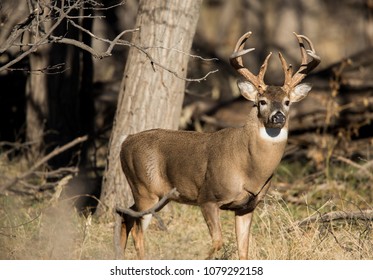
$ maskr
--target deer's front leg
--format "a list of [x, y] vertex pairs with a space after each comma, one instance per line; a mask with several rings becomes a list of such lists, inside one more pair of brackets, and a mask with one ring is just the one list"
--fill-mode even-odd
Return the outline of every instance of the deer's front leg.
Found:
[[221, 249], [223, 245], [221, 229], [220, 220], [220, 210], [217, 204], [208, 202], [210, 203], [201, 204], [201, 209], [209, 230], [212, 240], [212, 247], [211, 251], [210, 251], [207, 259], [211, 259], [214, 257], [215, 253]]
[[250, 232], [251, 223], [253, 215], [253, 212], [243, 214], [236, 212], [235, 219], [235, 226], [237, 243], [239, 259], [243, 260], [244, 259], [248, 259], [249, 234]]

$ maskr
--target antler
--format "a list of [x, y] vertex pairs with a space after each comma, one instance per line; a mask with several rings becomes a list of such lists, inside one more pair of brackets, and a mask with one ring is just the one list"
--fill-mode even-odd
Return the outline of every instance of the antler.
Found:
[[[299, 44], [302, 58], [300, 68], [293, 76], [292, 65], [288, 66], [286, 61], [280, 52], [279, 55], [282, 65], [283, 70], [285, 74], [285, 79], [284, 84], [282, 88], [286, 91], [290, 90], [300, 83], [305, 77], [309, 73], [319, 64], [321, 60], [319, 56], [317, 55], [312, 43], [310, 39], [303, 35], [299, 35], [293, 32], [297, 39]], [[309, 44], [310, 50], [306, 50], [303, 39]], [[311, 61], [307, 63], [307, 55], [311, 56]]]
[[243, 66], [243, 62], [242, 57], [243, 55], [255, 50], [254, 48], [244, 49], [244, 45], [247, 39], [251, 36], [252, 32], [250, 31], [239, 38], [236, 44], [234, 51], [230, 57], [230, 62], [233, 67], [246, 79], [252, 83], [257, 89], [260, 94], [261, 94], [266, 90], [267, 86], [264, 82], [264, 76], [267, 69], [268, 61], [272, 53], [269, 53], [261, 67], [258, 75], [254, 75], [251, 71]]

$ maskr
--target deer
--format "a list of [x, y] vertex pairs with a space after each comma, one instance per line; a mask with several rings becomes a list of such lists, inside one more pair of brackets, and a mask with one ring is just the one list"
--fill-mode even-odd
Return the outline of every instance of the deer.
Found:
[[[289, 125], [289, 112], [291, 104], [303, 100], [311, 90], [311, 84], [301, 82], [320, 62], [320, 58], [317, 54], [310, 39], [303, 35], [294, 34], [300, 47], [301, 63], [298, 71], [293, 74], [292, 64], [288, 64], [279, 51], [279, 56], [284, 74], [284, 84], [280, 86], [265, 84], [264, 78], [272, 51], [268, 54], [256, 75], [243, 65], [243, 55], [252, 52], [255, 48], [245, 49], [244, 44], [253, 32], [247, 32], [239, 38], [229, 59], [232, 66], [242, 77], [237, 83], [241, 95], [250, 102], [251, 108], [245, 124], [241, 127], [229, 127], [213, 132], [205, 132], [153, 129], [130, 135], [123, 141], [120, 153], [121, 166], [132, 192], [134, 203], [129, 209], [116, 208], [119, 219], [117, 223], [116, 243], [122, 256], [130, 233], [132, 234], [138, 259], [145, 259], [144, 234], [153, 215], [160, 210], [170, 201], [199, 206], [213, 242], [207, 258], [212, 259], [223, 246], [220, 218], [220, 210], [234, 210], [236, 239], [239, 259], [248, 259], [249, 237], [254, 210], [263, 199], [271, 185], [271, 179], [283, 156], [287, 142]], [[309, 44], [307, 49], [305, 43]]]

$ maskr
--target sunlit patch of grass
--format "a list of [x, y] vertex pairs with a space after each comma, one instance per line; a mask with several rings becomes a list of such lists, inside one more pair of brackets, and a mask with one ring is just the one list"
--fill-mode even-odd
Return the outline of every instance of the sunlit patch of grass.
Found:
[[66, 201], [61, 201], [54, 205], [49, 205], [48, 202], [35, 202], [31, 205], [27, 198], [21, 197], [13, 197], [1, 196], [0, 201], [0, 246], [2, 249], [0, 252], [0, 259], [111, 259], [114, 257], [112, 247], [112, 229], [93, 220], [91, 216], [86, 217], [80, 214], [72, 207], [70, 202]]

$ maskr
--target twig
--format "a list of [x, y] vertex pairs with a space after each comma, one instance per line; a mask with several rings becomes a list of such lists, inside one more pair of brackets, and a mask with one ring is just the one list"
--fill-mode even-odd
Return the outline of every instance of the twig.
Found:
[[4, 226], [0, 227], [2, 229], [11, 229], [20, 227], [28, 224], [31, 223], [37, 219], [41, 216], [42, 212], [40, 212], [40, 213], [35, 216], [35, 217], [28, 221], [17, 225], [11, 226]]
[[[123, 35], [130, 32], [134, 32], [140, 30], [137, 28], [138, 29], [125, 30], [115, 37], [115, 39], [111, 41], [106, 39], [100, 38], [95, 35], [91, 32], [71, 21], [72, 24], [79, 29], [91, 36], [92, 38], [108, 43], [109, 45], [106, 51], [104, 52], [97, 52], [96, 50], [89, 46], [81, 42], [74, 39], [62, 37], [50, 36], [50, 37], [54, 43], [60, 43], [65, 44], [72, 45], [79, 48], [84, 50], [90, 53], [94, 58], [101, 59], [112, 55], [112, 51], [114, 47], [114, 46], [118, 45], [118, 42]], [[126, 45], [130, 45], [129, 41], [128, 43], [127, 41]], [[120, 44], [123, 45], [123, 43]]]
[[101, 200], [96, 197], [96, 196], [88, 194], [82, 194], [78, 195], [72, 196], [63, 200], [66, 201], [73, 200], [77, 199], [85, 197], [85, 198], [89, 198], [94, 200], [99, 204], [103, 205], [105, 208], [105, 206], [101, 201]]
[[211, 58], [205, 58], [201, 56], [188, 53], [178, 49], [174, 48], [165, 47], [161, 46], [149, 46], [147, 47], [143, 47], [144, 50], [151, 49], [162, 49], [171, 51], [175, 51], [187, 56], [191, 57], [192, 58], [199, 59], [203, 61], [219, 61], [219, 59], [215, 57]]
[[[104, 5], [100, 5], [101, 7], [93, 7], [90, 9], [97, 10], [107, 10], [115, 8], [122, 5], [126, 4], [126, 1], [122, 1], [120, 2], [107, 7], [102, 7]], [[98, 2], [97, 4], [99, 4]]]
[[30, 169], [19, 176], [16, 177], [6, 184], [1, 186], [0, 187], [0, 192], [1, 192], [12, 186], [20, 180], [24, 179], [31, 175], [41, 166], [47, 162], [52, 158], [67, 150], [80, 143], [87, 141], [88, 137], [89, 136], [83, 136], [77, 138], [61, 147], [57, 148], [34, 164]]
[[330, 212], [320, 215], [316, 215], [308, 217], [296, 223], [299, 227], [306, 227], [311, 223], [319, 222], [320, 223], [327, 223], [332, 221], [341, 220], [358, 220], [373, 221], [373, 210], [363, 210], [359, 211], [348, 212], [342, 211], [334, 211]]
[[116, 207], [116, 212], [121, 215], [128, 215], [134, 218], [140, 218], [148, 214], [156, 214], [156, 212], [162, 208], [167, 203], [169, 199], [176, 196], [178, 198], [179, 194], [175, 187], [172, 190], [159, 200], [159, 202], [154, 205], [154, 206], [147, 210], [138, 212], [133, 210], [129, 208], [124, 208]]
[[218, 69], [217, 69], [210, 71], [204, 76], [200, 78], [185, 78], [181, 76], [175, 71], [163, 65], [155, 60], [154, 59], [144, 48], [139, 46], [135, 44], [131, 44], [131, 46], [136, 48], [137, 49], [141, 52], [145, 54], [146, 56], [150, 61], [154, 69], [154, 65], [158, 66], [163, 69], [170, 73], [176, 77], [182, 80], [190, 82], [200, 82], [204, 80], [206, 80], [207, 77], [212, 74], [218, 72]]
[[373, 174], [364, 166], [362, 166], [354, 162], [347, 158], [341, 156], [337, 156], [336, 159], [343, 162], [348, 164], [360, 170], [365, 174], [372, 180], [373, 180]]
[[28, 16], [23, 22], [14, 26], [8, 38], [1, 47], [0, 49], [0, 53], [3, 53], [10, 48], [13, 44], [24, 32], [28, 30], [33, 21], [36, 16], [37, 9], [31, 13]]
[[101, 59], [105, 57], [112, 55], [110, 54], [104, 53], [100, 53], [95, 50], [91, 47], [81, 42], [74, 39], [66, 38], [62, 37], [50, 36], [50, 39], [51, 37], [53, 43], [57, 43], [71, 45], [81, 49], [90, 53], [94, 58]]
[[114, 40], [111, 40], [99, 37], [90, 31], [77, 24], [73, 21], [69, 20], [69, 23], [75, 27], [83, 32], [84, 32], [94, 39], [98, 40], [99, 41], [104, 42], [109, 44], [109, 46], [106, 52], [103, 53], [111, 53], [112, 50], [115, 45], [120, 45], [131, 46], [130, 42], [129, 42], [125, 40], [120, 40], [121, 37], [127, 33], [139, 31], [140, 29], [141, 28], [137, 28], [126, 30], [125, 30], [115, 37]]
[[10, 68], [9, 66], [8, 70], [13, 71], [22, 71], [28, 73], [44, 73], [50, 75], [56, 74], [60, 74], [68, 70], [70, 68], [64, 68], [65, 64], [66, 63], [60, 63], [53, 65], [49, 65], [45, 67], [37, 69], [31, 69], [33, 70], [23, 67], [25, 68]]
[[[110, 44], [106, 52], [107, 53], [111, 53], [112, 50], [115, 45], [117, 45], [121, 37], [125, 34], [129, 32], [135, 32], [141, 30], [138, 28], [134, 28], [136, 29], [126, 30], [125, 30], [115, 37], [113, 41], [111, 42], [110, 43]], [[125, 41], [124, 40], [124, 44], [130, 46], [129, 42]]]
[[[167, 67], [161, 63], [153, 59], [153, 58], [146, 50], [150, 48], [159, 48], [171, 50], [196, 58], [206, 61], [217, 60], [217, 58], [206, 59], [199, 56], [186, 53], [180, 50], [162, 47], [142, 47], [120, 39], [123, 35], [129, 32], [134, 32], [139, 30], [139, 28], [123, 31], [112, 40], [100, 38], [88, 30], [71, 20], [73, 18], [84, 18], [84, 16], [70, 16], [69, 13], [74, 9], [78, 8], [83, 1], [77, 1], [65, 11], [61, 8], [54, 6], [49, 8], [60, 13], [58, 19], [55, 23], [47, 32], [43, 32], [43, 36], [38, 41], [33, 44], [25, 44], [30, 47], [30, 48], [6, 64], [0, 67], [0, 72], [7, 69], [10, 70], [18, 70], [9, 68], [38, 49], [41, 45], [52, 43], [60, 43], [74, 46], [90, 53], [94, 58], [101, 59], [112, 55], [113, 48], [117, 45], [131, 46], [136, 48], [147, 56], [154, 68], [155, 65], [165, 70], [180, 79], [190, 82], [200, 82], [207, 79], [205, 78], [219, 70], [215, 70], [209, 71], [207, 74], [200, 78], [186, 78], [181, 76], [175, 71]], [[74, 39], [62, 37], [53, 36], [53, 32], [61, 23], [65, 19], [73, 26], [89, 35], [92, 38], [110, 44], [105, 52], [99, 52], [90, 46]], [[26, 27], [32, 24], [35, 15], [31, 14]], [[19, 37], [18, 33], [14, 32], [14, 36]], [[27, 29], [21, 29], [20, 27], [16, 31], [19, 29], [23, 32]], [[121, 1], [118, 6], [124, 4]], [[109, 8], [101, 8], [105, 10]], [[90, 15], [90, 18], [95, 17]], [[16, 40], [12, 41], [12, 43]]]
[[[29, 55], [30, 54], [36, 51], [40, 45], [44, 44], [46, 42], [53, 32], [62, 22], [73, 9], [77, 8], [81, 1], [77, 1], [67, 9], [66, 12], [61, 11], [61, 14], [58, 19], [55, 23], [43, 37], [35, 44], [29, 49], [4, 65], [0, 67], [0, 72], [7, 69]], [[0, 190], [1, 192], [1, 187]]]
[[77, 174], [79, 170], [77, 166], [76, 168], [75, 166], [73, 167], [62, 167], [58, 169], [49, 171], [35, 171], [34, 174], [36, 174], [38, 176], [48, 178], [58, 178], [64, 176], [64, 174], [68, 173], [73, 174]]

